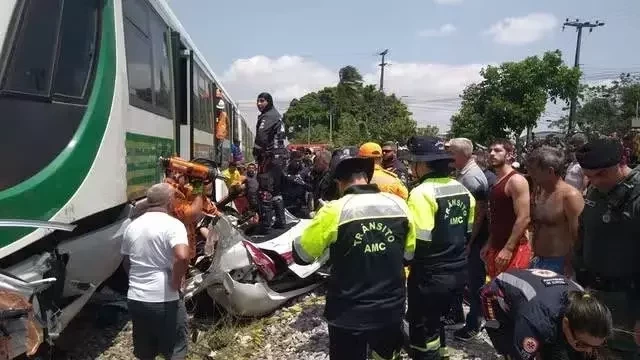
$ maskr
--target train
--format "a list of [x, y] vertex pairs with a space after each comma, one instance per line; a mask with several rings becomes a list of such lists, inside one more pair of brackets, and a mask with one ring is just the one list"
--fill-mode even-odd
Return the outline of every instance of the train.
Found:
[[[9, 359], [30, 352], [33, 347], [17, 345], [22, 343], [53, 342], [99, 287], [117, 270], [121, 263], [120, 244], [132, 205], [144, 197], [147, 188], [163, 179], [163, 171], [158, 165], [159, 157], [178, 156], [187, 160], [198, 158], [211, 160], [224, 167], [230, 156], [231, 139], [239, 139], [245, 154], [250, 154], [255, 135], [253, 127], [239, 111], [237, 104], [215, 74], [165, 0], [3, 0], [0, 4], [0, 109], [3, 128], [0, 137], [3, 168], [0, 172], [0, 322], [13, 321], [10, 332], [14, 341], [0, 339], [0, 347], [11, 346]], [[9, 309], [1, 299], [4, 293], [18, 294], [29, 301], [31, 315], [6, 320], [3, 314]], [[224, 182], [216, 181], [216, 197], [226, 196]], [[42, 328], [34, 334], [32, 325], [36, 319]], [[221, 120], [226, 127], [217, 132]]]

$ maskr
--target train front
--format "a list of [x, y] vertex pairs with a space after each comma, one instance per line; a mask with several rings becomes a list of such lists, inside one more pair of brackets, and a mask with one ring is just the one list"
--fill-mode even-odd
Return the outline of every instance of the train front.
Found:
[[[120, 208], [110, 213], [111, 204], [101, 201], [102, 194], [110, 195], [108, 189], [99, 190], [104, 183], [92, 179], [101, 177], [107, 180], [106, 171], [97, 166], [103, 153], [110, 153], [104, 146], [113, 108], [116, 83], [116, 33], [114, 4], [118, 0], [2, 0], [0, 4], [0, 116], [3, 125], [0, 134], [0, 151], [3, 165], [0, 174], [0, 296], [0, 359], [10, 359], [25, 353], [34, 353], [41, 342], [57, 334], [75, 314], [76, 300], [90, 297], [95, 285], [80, 278], [94, 276], [96, 271], [113, 273], [112, 264], [103, 264], [87, 267], [100, 251], [113, 252], [112, 248], [93, 247], [87, 238], [103, 241], [110, 235], [91, 232], [106, 217], [119, 215]], [[122, 199], [114, 197], [108, 201], [120, 203], [127, 199], [125, 192], [126, 180], [123, 176]], [[91, 257], [74, 256], [75, 249], [94, 252]], [[114, 257], [110, 261], [118, 265], [121, 259]], [[75, 276], [83, 271], [87, 274]]]

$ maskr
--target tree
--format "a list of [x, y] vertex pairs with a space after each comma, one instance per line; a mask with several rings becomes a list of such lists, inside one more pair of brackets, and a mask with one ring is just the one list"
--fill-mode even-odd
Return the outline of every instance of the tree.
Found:
[[292, 141], [295, 143], [308, 143], [306, 142], [315, 143], [324, 143], [329, 137], [329, 129], [321, 124], [316, 124], [312, 125], [310, 130], [310, 132], [308, 128], [296, 132], [292, 134]]
[[329, 142], [329, 133], [330, 119], [332, 119], [333, 141], [337, 146], [354, 145], [369, 141], [383, 142], [388, 141], [398, 141], [403, 142], [416, 133], [416, 124], [406, 105], [399, 100], [395, 95], [386, 95], [380, 92], [372, 85], [364, 85], [362, 77], [354, 66], [346, 66], [339, 71], [339, 83], [334, 87], [328, 87], [316, 92], [312, 92], [292, 101], [288, 110], [283, 116], [287, 130], [287, 136], [297, 142], [307, 142], [309, 125], [311, 128], [311, 135], [312, 141]]
[[571, 97], [578, 94], [580, 73], [579, 69], [570, 68], [563, 63], [560, 50], [546, 52], [542, 57], [532, 56], [518, 62], [506, 62], [498, 66], [489, 66], [480, 71], [483, 80], [479, 83], [469, 85], [463, 92], [461, 109], [451, 118], [451, 134], [456, 137], [466, 137], [478, 143], [484, 143], [489, 139], [499, 137], [514, 137], [518, 140], [525, 129], [535, 127], [549, 100], [555, 103], [560, 99], [568, 104]]
[[436, 137], [439, 135], [440, 131], [438, 127], [432, 125], [428, 125], [424, 127], [420, 127], [416, 128], [416, 135], [421, 136], [427, 136]]
[[[640, 75], [627, 74], [620, 74], [618, 79], [614, 80], [611, 84], [587, 87], [585, 91], [584, 102], [579, 104], [576, 114], [576, 130], [584, 133], [591, 137], [597, 137], [601, 135], [608, 135], [614, 132], [624, 134], [629, 132], [632, 120], [636, 115], [637, 106], [640, 101]], [[551, 123], [551, 126], [566, 131], [568, 122], [568, 118], [566, 116]]]

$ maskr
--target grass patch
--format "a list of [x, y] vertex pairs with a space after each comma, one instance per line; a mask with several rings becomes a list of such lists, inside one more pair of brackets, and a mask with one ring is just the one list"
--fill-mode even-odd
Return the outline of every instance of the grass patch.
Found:
[[316, 304], [324, 304], [324, 297], [310, 297], [301, 302], [284, 308], [267, 317], [255, 319], [239, 319], [225, 313], [213, 324], [194, 324], [200, 331], [196, 342], [190, 344], [188, 360], [204, 359], [217, 360], [246, 360], [253, 359], [266, 345], [267, 339], [264, 331], [269, 325], [280, 324], [288, 320], [293, 320], [308, 306]]
[[188, 360], [204, 359], [219, 360], [223, 359], [236, 360], [249, 359], [264, 345], [264, 327], [268, 324], [267, 319], [244, 320], [235, 318], [225, 313], [221, 318], [212, 325], [207, 325], [206, 329], [199, 329], [199, 335], [197, 341], [191, 344], [189, 353]]

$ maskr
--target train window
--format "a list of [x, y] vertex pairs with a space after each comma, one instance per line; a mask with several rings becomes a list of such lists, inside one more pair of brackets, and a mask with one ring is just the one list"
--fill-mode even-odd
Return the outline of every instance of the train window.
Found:
[[135, 26], [127, 20], [124, 27], [125, 31], [125, 40], [127, 63], [127, 69], [129, 86], [130, 102], [134, 105], [139, 105], [138, 101], [144, 102], [152, 106], [152, 77], [151, 48], [149, 39]]
[[199, 69], [198, 65], [194, 63], [193, 66], [193, 71], [192, 90], [193, 94], [192, 99], [192, 110], [191, 115], [192, 123], [194, 128], [199, 129], [200, 127], [199, 121], [200, 105], [200, 98], [198, 94], [198, 82], [197, 80], [199, 76]]
[[200, 99], [200, 113], [198, 114], [199, 118], [199, 129], [205, 131], [207, 130], [207, 121], [206, 117], [209, 110], [209, 103], [207, 98], [206, 89], [206, 78], [201, 70], [198, 77], [198, 95]]
[[132, 24], [140, 30], [145, 36], [149, 37], [150, 34], [149, 29], [149, 13], [148, 8], [145, 3], [138, 0], [125, 0], [123, 6], [124, 4], [124, 14], [127, 19]]
[[57, 37], [63, 0], [52, 0], [50, 1], [28, 1], [26, 5], [14, 45], [13, 55], [7, 69], [7, 75], [3, 88], [8, 91], [48, 97], [50, 94], [51, 82], [54, 64], [54, 58], [57, 48]]
[[160, 17], [156, 16], [151, 16], [150, 27], [152, 36], [153, 50], [154, 74], [154, 89], [155, 103], [156, 107], [165, 110], [167, 114], [171, 118], [172, 110], [172, 83], [170, 67], [171, 67], [168, 42], [169, 38], [168, 28]]
[[193, 79], [194, 102], [197, 103], [197, 108], [194, 103], [194, 111], [192, 118], [193, 118], [194, 128], [205, 132], [212, 133], [213, 105], [213, 95], [210, 91], [211, 83], [201, 68], [196, 64], [194, 64], [194, 70]]
[[18, 2], [13, 15], [11, 25], [7, 30], [3, 52], [8, 55], [0, 66], [5, 69], [0, 92], [0, 114], [11, 121], [11, 125], [4, 128], [0, 135], [0, 153], [9, 153], [20, 148], [21, 156], [8, 158], [0, 175], [0, 191], [16, 185], [34, 176], [51, 163], [70, 144], [86, 113], [84, 103], [90, 96], [97, 59], [96, 50], [99, 46], [100, 16], [103, 0], [26, 0]]
[[77, 98], [85, 98], [87, 88], [92, 72], [92, 67], [96, 53], [96, 42], [98, 22], [98, 0], [66, 0], [62, 18], [60, 47], [54, 84], [54, 94]]
[[172, 81], [169, 36], [169, 29], [160, 16], [143, 0], [125, 0], [123, 6], [125, 17], [125, 42], [129, 83], [130, 104], [168, 118], [173, 118], [173, 86]]

